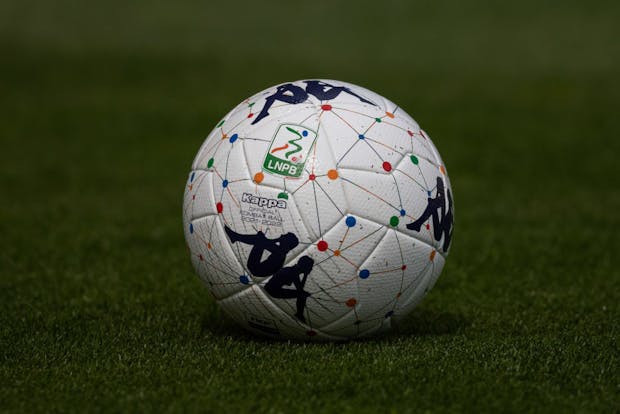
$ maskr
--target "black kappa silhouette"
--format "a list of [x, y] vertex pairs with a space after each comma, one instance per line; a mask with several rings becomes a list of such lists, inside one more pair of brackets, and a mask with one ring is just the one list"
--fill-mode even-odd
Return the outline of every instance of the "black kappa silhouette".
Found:
[[[305, 323], [304, 310], [307, 299], [311, 294], [303, 290], [308, 276], [312, 270], [314, 264], [314, 260], [308, 256], [302, 256], [295, 265], [289, 267], [285, 267], [277, 271], [267, 282], [264, 287], [267, 292], [274, 298], [287, 299], [296, 299], [296, 304], [297, 312], [295, 315], [299, 320]], [[294, 285], [294, 289], [283, 287]]]
[[[272, 239], [267, 238], [261, 230], [255, 234], [241, 234], [234, 231], [225, 225], [225, 230], [232, 243], [241, 242], [253, 246], [247, 261], [248, 270], [256, 277], [264, 277], [272, 275], [284, 265], [287, 253], [297, 247], [299, 243], [297, 236], [290, 232], [282, 235], [278, 238]], [[271, 253], [265, 260], [261, 260], [265, 250]]]
[[419, 218], [405, 227], [411, 230], [420, 231], [421, 227], [428, 218], [432, 216], [434, 236], [435, 240], [439, 241], [443, 235], [445, 236], [442, 248], [445, 253], [448, 249], [451, 241], [453, 224], [452, 199], [450, 190], [447, 191], [447, 208], [446, 205], [446, 198], [444, 195], [444, 184], [442, 178], [437, 176], [437, 193], [435, 198], [428, 197], [427, 207]]
[[[272, 276], [264, 286], [265, 291], [272, 297], [280, 299], [296, 299], [296, 306], [297, 310], [295, 316], [301, 321], [305, 323], [304, 311], [307, 299], [311, 294], [303, 289], [307, 279], [313, 268], [314, 260], [308, 256], [302, 256], [294, 266], [283, 267], [287, 254], [299, 244], [297, 236], [292, 233], [286, 233], [275, 239], [268, 239], [261, 230], [255, 234], [240, 234], [225, 226], [225, 230], [232, 243], [241, 242], [253, 246], [247, 259], [247, 267], [253, 276], [260, 277]], [[263, 255], [266, 250], [270, 253], [266, 259], [262, 260]], [[293, 285], [294, 288], [284, 288]]]

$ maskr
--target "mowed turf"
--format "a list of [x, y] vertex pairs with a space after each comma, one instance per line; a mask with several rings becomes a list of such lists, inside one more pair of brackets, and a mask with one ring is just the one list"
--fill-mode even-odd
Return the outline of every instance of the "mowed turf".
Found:
[[[267, 412], [577, 411], [612, 412], [620, 407], [618, 331], [620, 323], [620, 250], [619, 85], [619, 3], [527, 2], [427, 2], [416, 6], [408, 2], [248, 3], [100, 2], [86, 4], [64, 1], [11, 1], [0, 3], [0, 412], [168, 411]], [[308, 77], [336, 78], [363, 85], [399, 103], [430, 133], [445, 160], [454, 188], [456, 224], [452, 250], [443, 273], [433, 291], [392, 335], [342, 344], [304, 344], [268, 341], [249, 336], [226, 319], [192, 271], [182, 232], [181, 201], [189, 166], [204, 137], [227, 111], [247, 96], [274, 83]]]

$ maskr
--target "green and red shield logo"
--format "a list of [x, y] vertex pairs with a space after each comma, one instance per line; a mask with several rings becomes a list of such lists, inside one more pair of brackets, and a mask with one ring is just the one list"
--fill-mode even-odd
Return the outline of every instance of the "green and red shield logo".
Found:
[[293, 124], [282, 124], [278, 128], [273, 138], [264, 160], [263, 169], [269, 173], [283, 176], [296, 178], [301, 176], [306, 163], [317, 136], [316, 132], [304, 126]]

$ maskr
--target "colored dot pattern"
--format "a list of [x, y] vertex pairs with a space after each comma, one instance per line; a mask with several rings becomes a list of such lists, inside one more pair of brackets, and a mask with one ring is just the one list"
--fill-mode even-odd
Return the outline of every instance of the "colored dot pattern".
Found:
[[328, 244], [326, 241], [322, 240], [317, 243], [317, 249], [322, 252], [327, 250], [328, 248]]
[[357, 222], [354, 216], [348, 216], [345, 221], [347, 227], [351, 227], [355, 226], [356, 222]]

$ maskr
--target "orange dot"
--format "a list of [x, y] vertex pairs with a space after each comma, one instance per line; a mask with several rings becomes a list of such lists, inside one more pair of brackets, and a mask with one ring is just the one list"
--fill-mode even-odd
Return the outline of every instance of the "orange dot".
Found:
[[330, 169], [327, 174], [328, 178], [334, 180], [338, 178], [338, 174], [337, 170], [333, 169]]
[[435, 257], [436, 253], [435, 249], [434, 251], [433, 249], [430, 254], [430, 260], [433, 261]]
[[225, 133], [223, 134], [221, 139], [223, 140], [228, 138], [227, 134]]
[[402, 292], [398, 292], [396, 296], [398, 298], [400, 298], [402, 294]]
[[440, 165], [440, 169], [441, 173], [445, 175], [446, 173], [445, 167], [442, 165]]
[[264, 179], [264, 174], [261, 172], [257, 172], [254, 176], [254, 181], [258, 184], [260, 184]]
[[349, 307], [353, 307], [357, 304], [357, 300], [354, 298], [350, 298], [344, 303]]
[[388, 117], [393, 119], [395, 116], [394, 114], [390, 112], [386, 112], [386, 114]]
[[334, 255], [335, 256], [340, 256], [340, 252], [341, 254], [340, 250], [336, 249], [336, 251], [335, 249], [333, 253]]
[[207, 248], [210, 249], [212, 248], [212, 246], [210, 242], [207, 243]]

